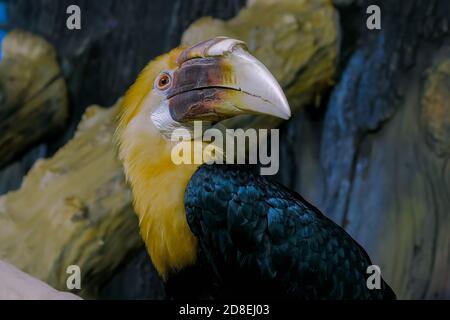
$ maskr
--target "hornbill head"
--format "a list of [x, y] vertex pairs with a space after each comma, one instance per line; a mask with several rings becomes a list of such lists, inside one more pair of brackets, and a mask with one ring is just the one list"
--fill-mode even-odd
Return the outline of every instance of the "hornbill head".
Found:
[[187, 48], [178, 48], [152, 62], [146, 67], [125, 97], [122, 119], [122, 126], [127, 124], [136, 116], [144, 116], [163, 135], [167, 137], [175, 128], [189, 128], [194, 120], [203, 121], [207, 123], [215, 123], [228, 118], [243, 114], [264, 114], [286, 119], [291, 115], [287, 100], [280, 86], [274, 77], [262, 63], [250, 54], [242, 41], [224, 37], [217, 37]]

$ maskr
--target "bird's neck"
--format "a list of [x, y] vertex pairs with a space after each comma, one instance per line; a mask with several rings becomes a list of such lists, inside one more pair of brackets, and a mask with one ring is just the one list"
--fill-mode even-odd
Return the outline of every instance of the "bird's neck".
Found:
[[133, 134], [133, 138], [122, 144], [120, 152], [127, 178], [131, 185], [134, 199], [134, 206], [139, 218], [140, 231], [153, 263], [159, 274], [165, 278], [171, 273], [195, 263], [197, 250], [197, 242], [188, 225], [184, 205], [184, 193], [190, 178], [201, 164], [177, 165], [172, 161], [171, 152], [174, 146], [174, 142], [165, 139], [159, 135], [148, 136], [144, 134]]

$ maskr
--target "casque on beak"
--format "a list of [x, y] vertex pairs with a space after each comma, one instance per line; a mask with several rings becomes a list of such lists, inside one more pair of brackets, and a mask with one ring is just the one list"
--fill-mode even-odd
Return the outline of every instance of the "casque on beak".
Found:
[[223, 37], [219, 37], [205, 41], [183, 51], [178, 58], [177, 62], [180, 67], [172, 74], [173, 80], [172, 87], [168, 90], [167, 95], [171, 117], [176, 121], [180, 122], [196, 120], [204, 120], [215, 122], [242, 114], [265, 114], [288, 120], [291, 114], [288, 102], [279, 84], [267, 68], [247, 51], [244, 43], [237, 40]]

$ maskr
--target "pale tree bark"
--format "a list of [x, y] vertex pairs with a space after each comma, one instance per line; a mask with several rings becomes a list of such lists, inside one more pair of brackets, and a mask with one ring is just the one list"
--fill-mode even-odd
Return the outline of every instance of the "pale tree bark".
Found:
[[65, 126], [68, 115], [67, 91], [65, 82], [53, 46], [42, 38], [27, 32], [16, 30], [10, 31], [2, 42], [2, 58], [0, 62], [0, 168], [22, 155], [28, 149], [44, 139], [62, 131]]

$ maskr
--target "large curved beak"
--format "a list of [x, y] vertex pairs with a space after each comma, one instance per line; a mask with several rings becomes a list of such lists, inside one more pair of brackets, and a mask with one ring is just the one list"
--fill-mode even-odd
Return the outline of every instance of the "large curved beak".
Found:
[[267, 68], [247, 51], [244, 42], [224, 37], [219, 37], [198, 44], [182, 52], [177, 61], [179, 66], [173, 74], [173, 83], [167, 94], [171, 116], [174, 120], [180, 122], [196, 120], [206, 120], [215, 122], [243, 114], [262, 114], [269, 115], [288, 120], [291, 114], [288, 102], [279, 84]]

